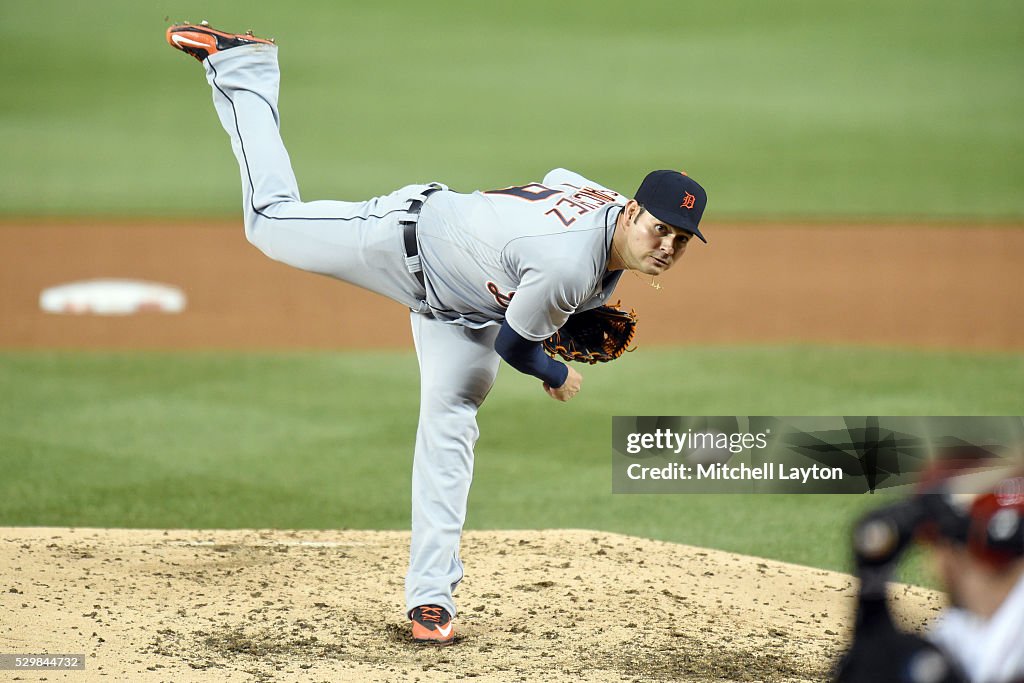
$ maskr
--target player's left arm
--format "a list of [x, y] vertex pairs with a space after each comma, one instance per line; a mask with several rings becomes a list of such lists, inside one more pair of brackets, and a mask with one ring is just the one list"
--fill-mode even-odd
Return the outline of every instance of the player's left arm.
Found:
[[578, 272], [580, 267], [556, 256], [539, 255], [535, 253], [519, 269], [519, 284], [506, 309], [504, 322], [522, 338], [534, 342], [542, 342], [555, 333], [586, 298], [586, 293], [590, 285], [587, 274]]
[[544, 351], [541, 343], [524, 338], [513, 329], [506, 320], [501, 326], [495, 342], [495, 350], [503, 360], [520, 372], [534, 376], [552, 387], [559, 388], [566, 382], [568, 366], [549, 357]]
[[503, 359], [518, 370], [541, 379], [545, 390], [553, 398], [565, 402], [577, 394], [583, 379], [580, 373], [564, 364], [549, 357], [541, 344], [561, 327], [583, 298], [585, 282], [575, 282], [586, 278], [578, 272], [578, 267], [567, 267], [563, 259], [546, 259], [534, 256], [531, 265], [523, 269], [519, 287], [509, 303], [504, 321], [494, 348]]
[[565, 364], [555, 360], [546, 354], [541, 342], [532, 341], [521, 336], [505, 321], [500, 328], [495, 344], [495, 350], [503, 360], [520, 372], [534, 376], [542, 380], [544, 389], [552, 398], [562, 401], [568, 401], [579, 392], [582, 382], [582, 374]]

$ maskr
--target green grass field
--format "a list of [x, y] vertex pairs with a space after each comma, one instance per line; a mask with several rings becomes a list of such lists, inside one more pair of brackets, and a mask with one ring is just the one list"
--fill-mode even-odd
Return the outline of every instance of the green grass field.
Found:
[[0, 214], [235, 215], [238, 176], [226, 137], [216, 120], [201, 67], [164, 44], [166, 21], [207, 18], [218, 26], [276, 37], [281, 45], [283, 131], [306, 198], [362, 199], [411, 182], [437, 179], [466, 190], [537, 180], [551, 167], [566, 166], [629, 193], [653, 167], [686, 168], [710, 189], [709, 219], [784, 217], [875, 217], [1021, 219], [1024, 215], [1024, 126], [1024, 4], [1007, 0], [921, 0], [848, 2], [647, 0], [596, 3], [523, 1], [514, 7], [459, 0], [440, 3], [364, 3], [315, 0], [296, 6], [264, 0], [241, 4], [221, 0], [148, 2], [43, 0], [0, 4], [0, 49], [6, 65], [0, 119], [5, 161], [0, 166]]
[[[0, 483], [0, 525], [171, 527], [408, 528], [410, 463], [417, 408], [417, 373], [413, 354], [104, 354], [0, 353], [0, 461], [5, 476]], [[468, 527], [473, 528], [594, 528], [730, 550], [834, 569], [846, 568], [846, 534], [850, 519], [882, 496], [668, 495], [611, 495], [610, 414], [873, 414], [1014, 414], [1024, 387], [1024, 357], [1012, 355], [921, 354], [875, 350], [795, 348], [653, 349], [587, 372], [586, 393], [564, 405], [546, 398], [535, 381], [504, 369], [480, 416], [481, 431]]]

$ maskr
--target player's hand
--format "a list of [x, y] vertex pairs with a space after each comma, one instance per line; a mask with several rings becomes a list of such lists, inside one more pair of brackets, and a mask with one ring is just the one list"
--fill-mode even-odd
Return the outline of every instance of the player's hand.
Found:
[[567, 366], [568, 370], [568, 374], [564, 383], [559, 388], [552, 388], [546, 381], [543, 386], [548, 395], [557, 400], [565, 402], [571, 399], [579, 392], [583, 379], [582, 375], [570, 366]]

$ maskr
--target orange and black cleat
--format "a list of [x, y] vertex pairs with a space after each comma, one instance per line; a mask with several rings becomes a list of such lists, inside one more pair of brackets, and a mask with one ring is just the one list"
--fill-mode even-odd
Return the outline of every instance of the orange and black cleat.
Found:
[[224, 50], [244, 45], [255, 44], [274, 44], [274, 39], [269, 40], [255, 37], [251, 31], [244, 34], [233, 34], [224, 32], [211, 28], [207, 22], [203, 21], [198, 25], [194, 25], [187, 22], [173, 25], [167, 29], [166, 36], [168, 43], [173, 47], [191, 55], [201, 62], [211, 55]]
[[426, 605], [414, 609], [408, 614], [412, 624], [412, 636], [414, 641], [425, 644], [448, 645], [454, 642], [455, 632], [451, 617], [447, 610], [442, 607], [434, 605]]

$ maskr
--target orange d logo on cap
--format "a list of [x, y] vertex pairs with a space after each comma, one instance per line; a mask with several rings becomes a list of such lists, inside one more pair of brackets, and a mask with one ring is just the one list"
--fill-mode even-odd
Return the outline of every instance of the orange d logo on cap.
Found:
[[680, 206], [681, 208], [692, 209], [694, 208], [696, 199], [694, 195], [688, 192], [687, 191]]

